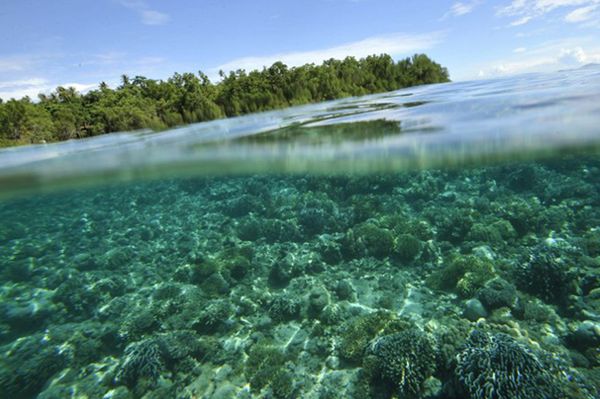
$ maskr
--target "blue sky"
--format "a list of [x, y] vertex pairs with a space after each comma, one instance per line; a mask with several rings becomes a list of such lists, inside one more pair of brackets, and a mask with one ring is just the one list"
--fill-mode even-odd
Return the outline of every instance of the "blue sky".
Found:
[[219, 70], [260, 68], [277, 60], [294, 65], [351, 55], [361, 57], [371, 54], [389, 53], [397, 59], [422, 51], [448, 68], [453, 80], [477, 79], [524, 72], [556, 70], [600, 61], [600, 0], [465, 0], [461, 1], [429, 0], [188, 0], [2, 0], [0, 7], [0, 98], [20, 97], [50, 91], [59, 85], [72, 86], [84, 91], [94, 87], [101, 81], [117, 85], [121, 74], [140, 75], [163, 80], [175, 72], [194, 72], [202, 70], [215, 80]]

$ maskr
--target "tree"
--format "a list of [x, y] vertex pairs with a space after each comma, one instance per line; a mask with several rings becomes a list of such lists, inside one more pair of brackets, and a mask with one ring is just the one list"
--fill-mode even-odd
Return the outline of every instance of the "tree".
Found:
[[290, 67], [279, 61], [269, 67], [252, 71], [239, 70], [226, 73], [219, 70], [220, 82], [214, 85], [204, 73], [176, 73], [165, 81], [138, 76], [132, 78], [124, 74], [118, 87], [112, 90], [104, 81], [97, 88], [83, 95], [72, 87], [58, 87], [50, 94], [40, 94], [38, 103], [31, 102], [29, 98], [0, 102], [0, 145], [63, 140], [113, 132], [147, 128], [156, 130], [183, 124], [210, 120], [227, 116], [234, 116], [313, 102], [392, 90], [411, 85], [449, 81], [448, 71], [422, 53], [396, 62], [387, 54], [369, 56], [359, 60], [348, 56], [344, 60], [328, 59], [320, 65], [308, 64], [297, 67]]

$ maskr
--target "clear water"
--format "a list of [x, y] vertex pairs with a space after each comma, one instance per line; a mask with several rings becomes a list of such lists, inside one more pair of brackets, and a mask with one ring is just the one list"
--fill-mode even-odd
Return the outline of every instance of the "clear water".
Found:
[[124, 133], [71, 142], [0, 150], [0, 398], [251, 398], [596, 398], [600, 383], [600, 67], [592, 66], [578, 70], [493, 80], [432, 85], [194, 125], [160, 133]]

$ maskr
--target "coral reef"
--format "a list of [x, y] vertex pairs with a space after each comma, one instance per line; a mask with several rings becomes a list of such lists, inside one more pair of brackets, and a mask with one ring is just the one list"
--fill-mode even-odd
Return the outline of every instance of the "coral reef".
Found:
[[191, 179], [168, 179], [45, 194], [0, 203], [0, 397], [55, 399], [76, 395], [92, 398], [352, 398], [476, 399], [527, 398], [593, 399], [600, 396], [600, 277], [600, 199], [600, 164], [597, 159], [583, 157], [569, 164], [536, 162], [463, 169], [418, 171], [375, 175], [289, 175], [209, 176]]

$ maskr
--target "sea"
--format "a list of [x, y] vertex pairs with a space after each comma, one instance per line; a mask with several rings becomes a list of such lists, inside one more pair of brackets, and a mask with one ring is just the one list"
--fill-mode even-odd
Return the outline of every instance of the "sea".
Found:
[[164, 131], [121, 132], [82, 140], [0, 149], [0, 398], [157, 399], [291, 398], [529, 399], [600, 398], [600, 65], [588, 65], [578, 69], [412, 87], [393, 92], [344, 99], [195, 124]]

